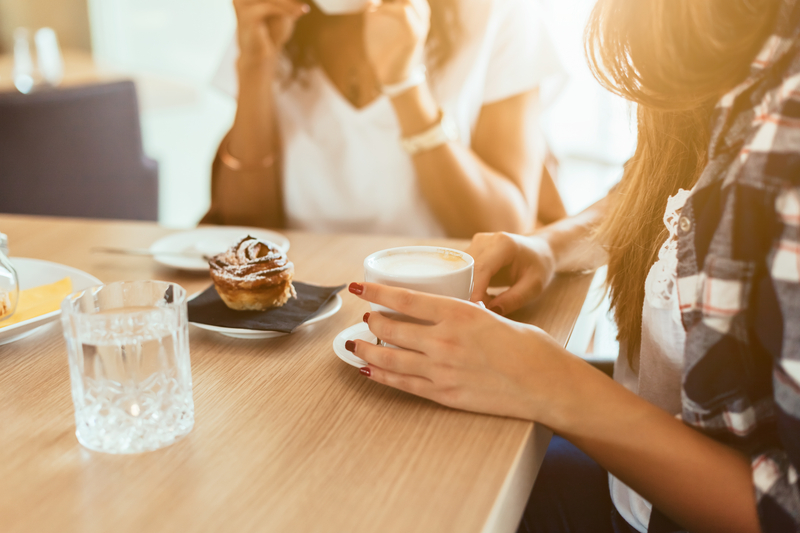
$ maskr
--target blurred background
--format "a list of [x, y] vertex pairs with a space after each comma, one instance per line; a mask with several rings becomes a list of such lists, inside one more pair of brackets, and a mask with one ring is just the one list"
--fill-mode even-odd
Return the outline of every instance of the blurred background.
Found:
[[[211, 80], [235, 32], [235, 17], [231, 0], [0, 0], [0, 88], [11, 77], [14, 31], [22, 26], [32, 33], [43, 27], [54, 28], [63, 52], [66, 77], [131, 78], [136, 84], [145, 154], [158, 162], [158, 221], [172, 228], [192, 228], [208, 208], [210, 167], [218, 144], [232, 122], [236, 101], [211, 86]], [[544, 111], [541, 125], [551, 150], [559, 162], [557, 185], [569, 214], [577, 213], [604, 195], [620, 178], [623, 164], [631, 155], [635, 144], [634, 111], [628, 104], [603, 90], [590, 74], [583, 54], [582, 32], [594, 0], [547, 0], [546, 23], [567, 75], [548, 81], [543, 89]], [[614, 332], [599, 327], [590, 339], [579, 339], [574, 350], [580, 352], [584, 344], [603, 347], [600, 352], [612, 351]], [[587, 302], [587, 314], [597, 306], [597, 299]], [[593, 315], [604, 313], [601, 305]]]
[[[136, 83], [140, 105], [145, 152], [159, 163], [159, 221], [169, 227], [182, 228], [194, 226], [208, 207], [210, 169], [217, 144], [232, 122], [236, 102], [209, 84], [235, 32], [235, 18], [231, 0], [0, 0], [0, 51], [5, 57], [4, 64], [9, 65], [15, 28], [24, 27], [33, 32], [42, 27], [54, 28], [65, 57], [66, 71], [95, 68], [106, 77], [131, 77]], [[636, 134], [631, 124], [632, 109], [626, 103], [602, 90], [590, 75], [583, 55], [582, 34], [593, 0], [548, 0], [548, 27], [568, 76], [548, 82], [544, 95], [546, 107], [541, 123], [551, 148], [559, 163], [558, 187], [569, 212], [576, 213], [603, 195], [619, 178], [622, 165], [632, 152]], [[8, 67], [0, 75], [10, 75]]]

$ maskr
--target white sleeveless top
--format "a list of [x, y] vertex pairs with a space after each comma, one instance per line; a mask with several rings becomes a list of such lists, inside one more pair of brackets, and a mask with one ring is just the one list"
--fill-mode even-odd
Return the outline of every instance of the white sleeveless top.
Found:
[[[389, 99], [382, 96], [364, 108], [356, 109], [342, 96], [320, 68], [314, 68], [304, 76], [305, 83], [276, 83], [276, 107], [283, 148], [284, 201], [289, 228], [320, 232], [350, 232], [423, 236], [444, 236], [444, 231], [422, 195], [411, 159], [400, 146], [401, 129]], [[544, 7], [539, 0], [460, 0], [463, 33], [458, 52], [431, 80], [431, 88], [439, 104], [457, 122], [461, 142], [468, 146], [482, 106], [534, 89], [547, 76], [561, 71], [544, 23]], [[214, 81], [215, 86], [232, 95], [237, 93], [235, 62], [238, 53], [235, 44], [226, 55]]]
[[[677, 194], [669, 199], [664, 217], [664, 222], [669, 231], [669, 237], [659, 251], [658, 259], [650, 270], [645, 283], [645, 296], [642, 318], [642, 337], [637, 373], [631, 369], [626, 357], [620, 356], [615, 365], [614, 378], [631, 391], [673, 415], [681, 414], [681, 378], [686, 335], [682, 323], [677, 288], [677, 226], [681, 211], [691, 192], [681, 189]], [[642, 533], [646, 533], [653, 505], [609, 473], [610, 492], [617, 511], [629, 524]]]

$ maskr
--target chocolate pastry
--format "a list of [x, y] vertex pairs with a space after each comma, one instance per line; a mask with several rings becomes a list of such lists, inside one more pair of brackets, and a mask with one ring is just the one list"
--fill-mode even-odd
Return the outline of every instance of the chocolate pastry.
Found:
[[280, 307], [297, 294], [291, 282], [294, 274], [294, 267], [282, 250], [273, 243], [260, 240], [248, 235], [226, 251], [213, 257], [209, 261], [211, 278], [220, 297], [229, 308], [236, 310], [245, 310], [262, 311], [272, 307]]

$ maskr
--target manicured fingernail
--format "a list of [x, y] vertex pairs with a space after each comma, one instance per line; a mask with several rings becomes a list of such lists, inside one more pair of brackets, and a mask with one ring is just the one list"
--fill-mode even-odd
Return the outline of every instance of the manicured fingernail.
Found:
[[346, 350], [351, 351], [349, 352], [355, 353], [356, 346], [355, 342], [351, 340], [347, 340], [345, 344], [345, 346]]
[[367, 377], [370, 377], [371, 375], [371, 369], [367, 367], [364, 367], [359, 369], [359, 372], [363, 375]]
[[361, 284], [354, 282], [349, 285], [348, 291], [356, 295], [360, 295], [362, 294], [364, 289], [362, 284]]
[[499, 315], [503, 315], [503, 310], [502, 306], [492, 306], [489, 310]]
[[368, 320], [370, 316], [370, 313], [368, 312], [363, 315], [362, 319], [364, 323], [368, 323]]

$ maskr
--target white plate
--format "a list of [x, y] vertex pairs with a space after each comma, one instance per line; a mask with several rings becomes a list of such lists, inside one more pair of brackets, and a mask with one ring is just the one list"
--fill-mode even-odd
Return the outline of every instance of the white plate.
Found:
[[[263, 339], [283, 336], [288, 334], [283, 332], [221, 327], [193, 322], [189, 322], [199, 328], [219, 333], [225, 336], [242, 339]], [[298, 329], [318, 322], [326, 319], [332, 316], [338, 312], [342, 305], [342, 299], [337, 293], [334, 298], [327, 303], [320, 311], [319, 314], [300, 325]]]
[[[273, 242], [286, 253], [289, 249], [290, 243], [286, 237], [278, 233], [268, 230], [256, 228], [226, 226], [228, 227], [209, 227], [175, 233], [160, 239], [151, 245], [149, 250], [155, 254], [154, 260], [163, 265], [183, 270], [194, 271], [208, 271], [209, 265], [202, 255], [211, 256], [221, 253], [229, 248], [241, 238], [249, 234], [254, 237]], [[158, 255], [159, 252], [179, 252], [196, 253], [198, 257], [184, 257], [173, 255]]]
[[355, 367], [360, 368], [367, 366], [366, 362], [356, 356], [345, 348], [346, 341], [351, 340], [362, 340], [374, 344], [377, 342], [377, 338], [369, 329], [368, 324], [362, 322], [344, 330], [337, 335], [333, 342], [333, 349], [337, 356], [345, 362]]
[[[66, 277], [71, 277], [73, 292], [103, 284], [100, 280], [78, 269], [52, 262], [34, 259], [20, 258], [11, 258], [11, 262], [17, 272], [19, 279], [20, 289], [24, 290], [43, 285], [54, 283]], [[60, 309], [4, 328], [0, 322], [0, 346], [20, 339], [32, 333], [36, 329], [56, 319], [61, 313]]]

